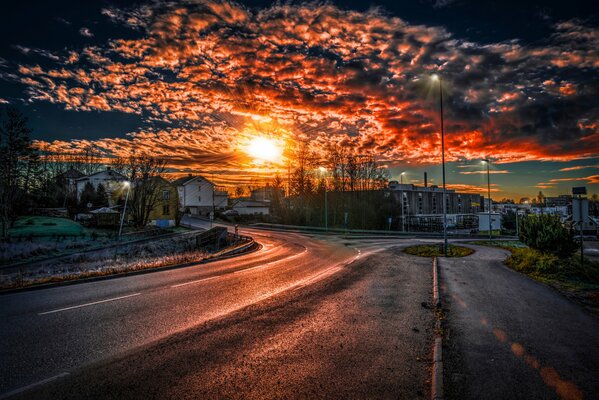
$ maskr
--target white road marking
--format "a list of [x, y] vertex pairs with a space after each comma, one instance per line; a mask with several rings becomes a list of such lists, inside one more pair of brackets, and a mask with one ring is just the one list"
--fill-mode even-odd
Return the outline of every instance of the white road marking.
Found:
[[38, 313], [39, 316], [71, 310], [73, 309], [85, 307], [98, 304], [115, 301], [118, 300], [136, 296], [141, 295], [141, 293], [136, 293], [132, 294], [98, 301], [87, 303], [69, 307], [58, 309], [40, 313]]
[[51, 382], [57, 379], [71, 375], [67, 372], [62, 372], [62, 373], [29, 385], [28, 385], [0, 395], [0, 399], [9, 398], [20, 393], [27, 391], [34, 388]]
[[256, 269], [265, 267], [293, 259], [298, 257], [302, 255], [308, 251], [305, 248], [303, 252], [290, 256], [286, 257], [282, 259], [273, 261], [268, 263], [259, 265], [254, 267], [243, 269], [236, 271], [233, 272], [233, 274], [243, 273], [244, 272]]
[[207, 281], [218, 278], [219, 277], [223, 275], [217, 275], [219, 276], [215, 276], [207, 278], [206, 278], [190, 281], [183, 283], [170, 286], [172, 288], [174, 288], [188, 285], [198, 283]]

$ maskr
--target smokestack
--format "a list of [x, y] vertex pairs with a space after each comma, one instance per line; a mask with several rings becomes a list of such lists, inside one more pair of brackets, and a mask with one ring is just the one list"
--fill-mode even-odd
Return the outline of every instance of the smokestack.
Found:
[[427, 181], [427, 172], [424, 172], [424, 187], [427, 187], [428, 186]]

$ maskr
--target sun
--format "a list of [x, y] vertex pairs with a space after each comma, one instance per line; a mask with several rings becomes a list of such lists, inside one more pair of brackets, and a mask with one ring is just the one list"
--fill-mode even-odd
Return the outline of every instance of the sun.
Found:
[[281, 162], [282, 158], [283, 150], [274, 139], [259, 136], [250, 140], [250, 141], [246, 149], [247, 154], [255, 160], [253, 161], [262, 162]]

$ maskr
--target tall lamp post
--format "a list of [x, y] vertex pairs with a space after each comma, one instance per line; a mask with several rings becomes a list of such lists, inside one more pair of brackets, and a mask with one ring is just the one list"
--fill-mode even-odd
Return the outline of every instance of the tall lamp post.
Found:
[[439, 75], [435, 74], [431, 77], [434, 82], [438, 82], [439, 86], [440, 112], [441, 136], [442, 158], [442, 172], [443, 194], [443, 225], [444, 247], [444, 253], [446, 257], [448, 250], [447, 227], [447, 206], [446, 185], [445, 162], [445, 155], [444, 132], [443, 100], [442, 80]]
[[328, 208], [327, 187], [327, 183], [326, 179], [327, 175], [327, 170], [326, 168], [321, 166], [319, 169], [320, 173], [324, 180], [324, 185], [323, 183], [324, 189], [324, 219], [325, 231], [329, 232], [328, 231]]
[[492, 239], [492, 221], [491, 212], [492, 202], [490, 192], [490, 162], [488, 158], [487, 158], [482, 161], [487, 167], [487, 175], [488, 197], [488, 209], [489, 231], [489, 241], [493, 240]]
[[118, 236], [118, 237], [120, 241], [121, 236], [124, 219], [127, 208], [128, 199], [130, 191], [131, 184], [129, 181], [125, 181], [123, 185], [127, 187], [127, 190], [124, 208], [122, 213], [121, 218]]
[[405, 222], [404, 203], [403, 180], [403, 176], [405, 175], [405, 172], [401, 172], [400, 177], [400, 194], [401, 210], [402, 228], [402, 232], [405, 232]]

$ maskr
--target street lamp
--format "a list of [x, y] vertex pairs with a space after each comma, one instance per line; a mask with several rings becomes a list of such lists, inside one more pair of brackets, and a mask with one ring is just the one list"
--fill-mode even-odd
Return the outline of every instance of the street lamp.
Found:
[[439, 86], [440, 106], [440, 113], [441, 135], [442, 157], [442, 172], [443, 194], [443, 224], [444, 246], [444, 253], [447, 257], [448, 246], [447, 231], [447, 207], [446, 186], [445, 159], [444, 129], [443, 108], [443, 99], [442, 80], [439, 75], [434, 74], [430, 77], [434, 82], [438, 82]]
[[320, 172], [322, 177], [324, 177], [324, 200], [325, 206], [324, 211], [324, 215], [325, 231], [329, 232], [328, 231], [328, 208], [327, 189], [327, 185], [326, 178], [327, 170], [325, 167], [321, 166], [320, 165], [319, 170]]
[[401, 172], [400, 177], [400, 194], [401, 210], [402, 228], [402, 232], [405, 232], [405, 223], [404, 204], [404, 199], [403, 194], [404, 196], [403, 187], [403, 177], [405, 174], [405, 172]]
[[127, 190], [125, 203], [122, 215], [121, 214], [121, 218], [118, 236], [118, 237], [120, 241], [121, 236], [124, 219], [125, 214], [126, 212], [128, 199], [130, 191], [131, 183], [128, 181], [126, 181], [123, 183], [126, 188], [127, 186]]
[[490, 162], [488, 158], [487, 158], [482, 161], [483, 164], [486, 164], [487, 168], [487, 175], [488, 197], [488, 208], [489, 230], [489, 241], [493, 240], [492, 239], [492, 228], [491, 209], [491, 205], [492, 203], [490, 193]]

